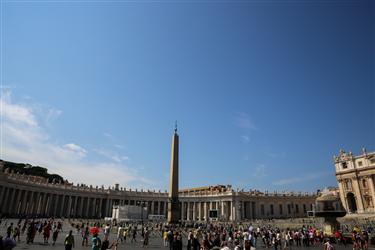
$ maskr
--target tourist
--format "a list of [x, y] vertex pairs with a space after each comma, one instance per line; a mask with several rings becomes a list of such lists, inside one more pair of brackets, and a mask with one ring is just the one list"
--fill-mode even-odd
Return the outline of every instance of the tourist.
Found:
[[190, 229], [188, 236], [187, 246], [187, 250], [191, 250], [192, 249], [193, 239], [193, 234], [191, 230]]
[[164, 247], [168, 247], [168, 231], [166, 230], [164, 230], [162, 234], [163, 236]]
[[43, 228], [43, 234], [44, 240], [44, 244], [48, 244], [48, 242], [50, 235], [51, 227], [50, 223], [46, 223]]
[[123, 241], [123, 229], [120, 224], [117, 231], [117, 242], [121, 241], [122, 243]]
[[11, 223], [7, 228], [6, 232], [7, 236], [6, 238], [11, 238], [11, 235], [13, 231], [13, 223]]
[[181, 236], [176, 232], [174, 235], [173, 241], [172, 244], [172, 249], [175, 250], [182, 250], [183, 243], [182, 242]]
[[169, 229], [168, 233], [167, 237], [168, 235], [168, 240], [169, 250], [173, 250], [174, 235], [171, 229]]
[[82, 240], [82, 246], [88, 246], [89, 231], [89, 227], [87, 225], [84, 230], [83, 228], [81, 232]]
[[16, 240], [14, 241], [18, 240], [19, 243], [20, 241], [20, 231], [19, 226], [16, 226], [13, 231], [13, 240]]
[[193, 235], [192, 250], [199, 250], [200, 248], [200, 244], [198, 239], [197, 234], [195, 234]]
[[367, 231], [362, 231], [361, 238], [361, 244], [362, 250], [368, 250], [369, 239], [369, 235]]
[[143, 239], [144, 237], [143, 243], [143, 247], [147, 247], [149, 242], [149, 232], [147, 226], [144, 231], [144, 234]]
[[123, 239], [124, 243], [126, 243], [126, 239], [128, 234], [128, 229], [126, 226], [123, 231]]
[[131, 241], [133, 244], [133, 241], [136, 242], [137, 228], [137, 226], [134, 226], [134, 229], [132, 231], [132, 237]]
[[98, 236], [98, 233], [94, 233], [93, 235], [92, 242], [92, 250], [101, 250], [101, 240]]
[[[235, 244], [234, 250], [242, 250], [242, 248], [238, 239], [234, 240], [234, 246]], [[205, 247], [204, 247], [204, 249], [210, 249]]]
[[323, 250], [334, 250], [334, 248], [329, 239], [326, 239], [324, 245], [323, 246]]
[[56, 224], [57, 223], [54, 223], [52, 231], [53, 231], [52, 239], [53, 241], [52, 245], [56, 245], [55, 244], [58, 237], [59, 230]]
[[104, 238], [107, 239], [109, 238], [109, 236], [111, 229], [110, 225], [107, 223], [104, 229]]
[[109, 240], [106, 236], [103, 240], [102, 244], [101, 242], [100, 250], [105, 250], [109, 249]]
[[65, 250], [71, 250], [74, 246], [74, 235], [73, 237], [72, 232], [74, 231], [70, 230], [68, 235], [65, 238], [64, 242]]

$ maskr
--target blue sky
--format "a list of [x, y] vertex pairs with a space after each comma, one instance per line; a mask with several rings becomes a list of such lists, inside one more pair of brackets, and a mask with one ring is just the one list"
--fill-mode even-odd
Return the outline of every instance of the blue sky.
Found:
[[311, 191], [336, 184], [332, 158], [342, 148], [357, 154], [364, 145], [370, 151], [375, 150], [374, 58], [375, 54], [374, 5], [372, 1], [338, 0], [325, 1], [319, 0], [175, 1], [1, 1], [2, 38], [2, 88], [1, 93], [2, 117], [1, 159], [42, 165], [74, 182], [111, 185], [118, 182], [125, 187], [167, 189], [172, 134], [175, 120], [178, 120], [180, 139], [180, 187], [191, 187], [218, 184], [231, 184], [236, 187], [250, 189]]

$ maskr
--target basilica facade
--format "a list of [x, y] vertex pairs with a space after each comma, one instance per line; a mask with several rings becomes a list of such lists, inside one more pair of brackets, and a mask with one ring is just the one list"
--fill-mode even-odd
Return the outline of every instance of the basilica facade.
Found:
[[347, 212], [352, 213], [371, 213], [375, 212], [374, 206], [375, 194], [374, 182], [375, 172], [375, 152], [368, 153], [366, 149], [363, 148], [361, 153], [355, 156], [352, 152], [346, 152], [341, 149], [339, 155], [334, 157], [335, 168], [341, 201]]

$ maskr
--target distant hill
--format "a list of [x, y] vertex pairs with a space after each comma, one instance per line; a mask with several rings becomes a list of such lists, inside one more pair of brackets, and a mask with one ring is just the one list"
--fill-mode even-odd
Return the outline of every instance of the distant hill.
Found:
[[39, 166], [33, 166], [29, 164], [20, 163], [16, 163], [7, 161], [3, 161], [4, 163], [4, 171], [7, 167], [11, 173], [13, 170], [16, 174], [18, 171], [18, 173], [32, 176], [36, 176], [43, 177], [48, 179], [49, 183], [51, 183], [54, 181], [58, 183], [59, 182], [64, 183], [66, 182], [62, 176], [55, 174], [50, 174], [47, 169]]

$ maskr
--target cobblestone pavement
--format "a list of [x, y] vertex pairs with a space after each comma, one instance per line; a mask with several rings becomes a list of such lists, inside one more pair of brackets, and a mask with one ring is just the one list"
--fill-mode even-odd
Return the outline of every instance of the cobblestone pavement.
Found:
[[[13, 249], [17, 250], [20, 249], [51, 250], [55, 250], [64, 249], [63, 242], [65, 236], [71, 227], [66, 224], [64, 226], [64, 232], [60, 233], [57, 240], [56, 245], [53, 246], [51, 239], [49, 244], [43, 244], [43, 238], [42, 234], [37, 234], [34, 243], [29, 245], [25, 243], [26, 235], [21, 235], [21, 242], [18, 242], [16, 247]], [[150, 241], [147, 249], [156, 250], [169, 250], [169, 247], [164, 247], [162, 241], [160, 233], [157, 232], [153, 232], [150, 237]], [[131, 243], [129, 238], [126, 243], [120, 243], [118, 249], [124, 249], [128, 250], [139, 249], [144, 249], [142, 246], [141, 236], [137, 234], [137, 242]], [[91, 250], [91, 247], [81, 246], [82, 239], [80, 235], [77, 234], [75, 230], [73, 230], [76, 244], [74, 249], [79, 249]], [[323, 248], [320, 244], [316, 246], [308, 247], [294, 247], [290, 250], [323, 250]], [[352, 250], [351, 244], [346, 247], [336, 245], [334, 250]], [[0, 227], [0, 235], [5, 235], [6, 232], [6, 228], [3, 223]], [[184, 245], [183, 249], [186, 249], [187, 238], [185, 234], [183, 241]], [[114, 241], [116, 236], [113, 232], [110, 237], [110, 242]], [[371, 246], [369, 250], [375, 250], [375, 246]], [[264, 247], [260, 246], [256, 249], [265, 249]], [[274, 250], [274, 248], [269, 248], [269, 250]], [[90, 246], [90, 240], [89, 243]]]

